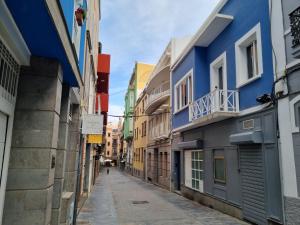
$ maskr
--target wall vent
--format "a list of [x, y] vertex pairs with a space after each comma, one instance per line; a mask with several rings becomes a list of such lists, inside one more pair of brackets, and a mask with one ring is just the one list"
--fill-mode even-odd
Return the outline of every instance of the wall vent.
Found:
[[243, 129], [247, 130], [255, 128], [254, 127], [254, 119], [249, 119], [251, 120], [247, 120], [243, 121]]

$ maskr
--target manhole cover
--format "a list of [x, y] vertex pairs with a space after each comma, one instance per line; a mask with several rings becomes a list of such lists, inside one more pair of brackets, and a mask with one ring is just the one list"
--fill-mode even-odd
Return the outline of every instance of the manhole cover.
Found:
[[148, 204], [150, 202], [146, 201], [132, 201], [132, 204]]

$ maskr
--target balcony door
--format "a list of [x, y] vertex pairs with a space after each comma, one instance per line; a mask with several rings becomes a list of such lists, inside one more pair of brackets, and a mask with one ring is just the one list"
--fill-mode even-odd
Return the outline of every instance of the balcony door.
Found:
[[226, 57], [226, 53], [223, 53], [222, 55], [218, 57], [215, 61], [211, 63], [210, 70], [210, 78], [211, 86], [210, 84], [211, 89], [212, 99], [212, 110], [215, 111], [222, 111], [227, 110], [228, 106], [227, 105], [227, 74]]

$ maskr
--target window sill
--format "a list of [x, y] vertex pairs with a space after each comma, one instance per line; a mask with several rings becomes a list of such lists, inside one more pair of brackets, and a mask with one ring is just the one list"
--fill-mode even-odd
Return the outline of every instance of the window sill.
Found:
[[248, 81], [241, 82], [243, 83], [237, 84], [237, 86], [235, 87], [239, 88], [243, 87], [249, 84], [250, 83], [254, 82], [256, 80], [261, 78], [262, 76], [262, 74], [260, 74], [252, 78], [247, 80]]
[[175, 115], [181, 112], [190, 106], [188, 105], [190, 104], [187, 105], [184, 107], [178, 110], [173, 113]]

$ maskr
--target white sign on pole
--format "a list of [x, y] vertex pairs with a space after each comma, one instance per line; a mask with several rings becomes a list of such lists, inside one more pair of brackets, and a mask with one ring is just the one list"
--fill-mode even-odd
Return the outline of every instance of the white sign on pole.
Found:
[[103, 134], [103, 115], [95, 114], [84, 114], [83, 116], [82, 133], [83, 134]]

